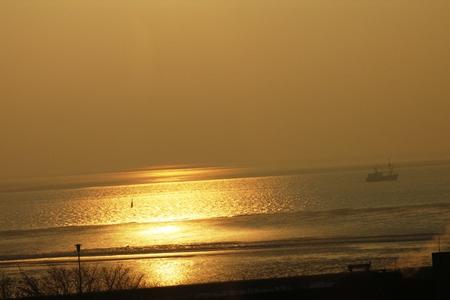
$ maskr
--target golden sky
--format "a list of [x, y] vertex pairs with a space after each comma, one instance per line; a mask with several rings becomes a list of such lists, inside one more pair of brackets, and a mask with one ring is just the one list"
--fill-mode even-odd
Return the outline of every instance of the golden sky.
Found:
[[436, 159], [450, 158], [450, 0], [394, 0], [385, 1], [363, 0], [93, 0], [1, 0], [0, 5], [0, 179], [85, 173], [135, 168], [152, 165], [171, 164], [286, 166], [306, 167], [386, 161], [390, 156], [395, 160]]

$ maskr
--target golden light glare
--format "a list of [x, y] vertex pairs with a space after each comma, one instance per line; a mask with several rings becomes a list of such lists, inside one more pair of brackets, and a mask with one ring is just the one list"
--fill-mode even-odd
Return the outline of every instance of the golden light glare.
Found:
[[206, 179], [219, 178], [228, 175], [236, 173], [238, 169], [226, 168], [202, 167], [197, 167], [195, 168], [176, 168], [156, 169], [128, 172], [127, 175], [128, 178], [133, 178], [138, 181], [143, 182], [168, 182], [181, 181], [202, 180]]
[[139, 237], [143, 240], [156, 239], [161, 241], [163, 240], [167, 242], [172, 242], [176, 241], [179, 235], [178, 235], [182, 230], [183, 229], [179, 226], [175, 225], [160, 225], [162, 226], [157, 226], [142, 230], [138, 233]]
[[152, 264], [149, 270], [148, 270], [156, 281], [156, 285], [162, 286], [182, 284], [188, 280], [188, 273], [192, 266], [192, 262], [189, 260], [161, 260]]
[[180, 228], [178, 226], [172, 225], [168, 225], [166, 226], [162, 226], [154, 228], [150, 230], [149, 230], [151, 234], [166, 234], [178, 232], [180, 231]]
[[163, 180], [171, 179], [178, 180], [176, 179], [187, 178], [195, 178], [196, 175], [204, 174], [208, 173], [208, 171], [204, 169], [198, 168], [200, 169], [175, 169], [155, 170], [149, 171], [146, 176], [159, 178]]

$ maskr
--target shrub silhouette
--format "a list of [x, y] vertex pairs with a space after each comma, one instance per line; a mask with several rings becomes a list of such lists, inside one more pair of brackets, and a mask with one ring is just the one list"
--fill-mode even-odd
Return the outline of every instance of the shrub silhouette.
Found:
[[3, 273], [0, 273], [0, 299], [5, 299], [13, 297], [14, 293], [14, 282], [11, 278], [7, 276]]
[[[8, 277], [4, 273], [0, 274], [0, 298], [5, 299], [15, 297], [32, 297], [48, 295], [63, 296], [78, 293], [79, 281], [78, 268], [68, 268], [49, 266], [47, 270], [42, 274], [33, 276], [23, 271], [20, 272], [19, 278]], [[81, 269], [82, 273], [82, 289], [83, 293], [131, 289], [142, 288], [146, 286], [143, 274], [133, 273], [130, 268], [123, 267], [121, 264], [113, 267], [84, 267]]]

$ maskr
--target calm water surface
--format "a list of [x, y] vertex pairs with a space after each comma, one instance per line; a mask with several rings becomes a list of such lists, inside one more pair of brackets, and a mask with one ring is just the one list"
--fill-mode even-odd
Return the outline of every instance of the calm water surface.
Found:
[[[371, 260], [379, 268], [429, 264], [429, 253], [437, 247], [435, 238], [439, 234], [445, 234], [450, 223], [450, 165], [437, 166], [399, 169], [400, 177], [398, 182], [365, 183], [365, 171], [353, 171], [297, 175], [160, 183], [104, 187], [0, 193], [0, 268], [13, 273], [19, 264], [36, 272], [52, 259], [64, 264], [71, 264], [73, 253], [73, 244], [82, 242], [86, 263], [93, 264], [123, 263], [145, 273], [152, 285], [168, 285], [201, 282], [336, 272], [344, 270], [347, 263]], [[24, 265], [26, 256], [41, 259]], [[446, 241], [443, 237], [442, 247], [446, 248]]]

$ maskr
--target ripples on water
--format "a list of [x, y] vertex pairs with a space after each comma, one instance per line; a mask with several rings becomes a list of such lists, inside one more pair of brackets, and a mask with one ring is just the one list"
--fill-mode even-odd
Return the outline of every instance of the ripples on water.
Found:
[[[282, 176], [177, 182], [89, 188], [52, 190], [6, 193], [0, 193], [0, 230], [125, 223], [137, 222], [141, 223], [201, 219], [245, 215], [266, 214], [318, 210], [329, 210], [343, 208], [360, 208], [413, 205], [448, 201], [450, 193], [449, 167], [435, 167], [402, 170], [399, 182], [368, 184], [364, 181], [365, 172], [351, 172], [289, 176]], [[134, 208], [129, 207], [133, 198]]]
[[[137, 268], [144, 268], [156, 277], [174, 274], [172, 278], [161, 278], [160, 284], [187, 282], [188, 275], [176, 275], [181, 266], [194, 266], [221, 264], [209, 280], [229, 277], [224, 272], [253, 277], [264, 273], [273, 274], [272, 267], [281, 264], [277, 272], [278, 276], [319, 272], [327, 270], [352, 255], [363, 257], [371, 253], [380, 260], [409, 249], [404, 242], [391, 249], [392, 240], [371, 242], [366, 241], [342, 248], [337, 252], [328, 251], [330, 247], [337, 247], [339, 239], [390, 235], [413, 236], [422, 243], [424, 233], [431, 240], [434, 233], [445, 232], [450, 220], [450, 166], [430, 167], [400, 169], [400, 181], [370, 184], [364, 181], [366, 173], [360, 171], [264, 177], [158, 183], [118, 186], [0, 193], [0, 255], [34, 254], [54, 252], [70, 253], [75, 241], [81, 242], [88, 251], [111, 252], [113, 248], [125, 253], [131, 249], [144, 252], [167, 251], [174, 247], [192, 247], [193, 252], [207, 247], [217, 250], [224, 250], [233, 242], [239, 250], [246, 243], [263, 243], [255, 248], [264, 249], [266, 254], [245, 254], [247, 269], [237, 268], [234, 256], [219, 256], [215, 259], [163, 258], [135, 262]], [[324, 238], [327, 251], [315, 250], [317, 255], [309, 257], [304, 247], [308, 242], [295, 243], [288, 246], [271, 242], [276, 240], [293, 241], [304, 238]], [[322, 259], [323, 264], [316, 264], [313, 272], [311, 263]], [[290, 253], [286, 248], [295, 247]], [[132, 199], [135, 207], [129, 207]], [[416, 243], [411, 251], [417, 251]]]
[[[2, 195], [0, 206], [2, 217], [0, 221], [0, 229], [19, 229], [83, 225], [111, 224], [137, 222], [154, 222], [201, 219], [217, 217], [229, 217], [239, 215], [247, 215], [269, 213], [286, 212], [311, 208], [314, 204], [308, 189], [308, 178], [300, 179], [293, 177], [265, 177], [263, 178], [252, 178], [200, 181], [160, 183], [141, 185], [135, 185], [59, 190], [7, 193]], [[130, 208], [131, 199], [134, 203], [134, 207]]]

